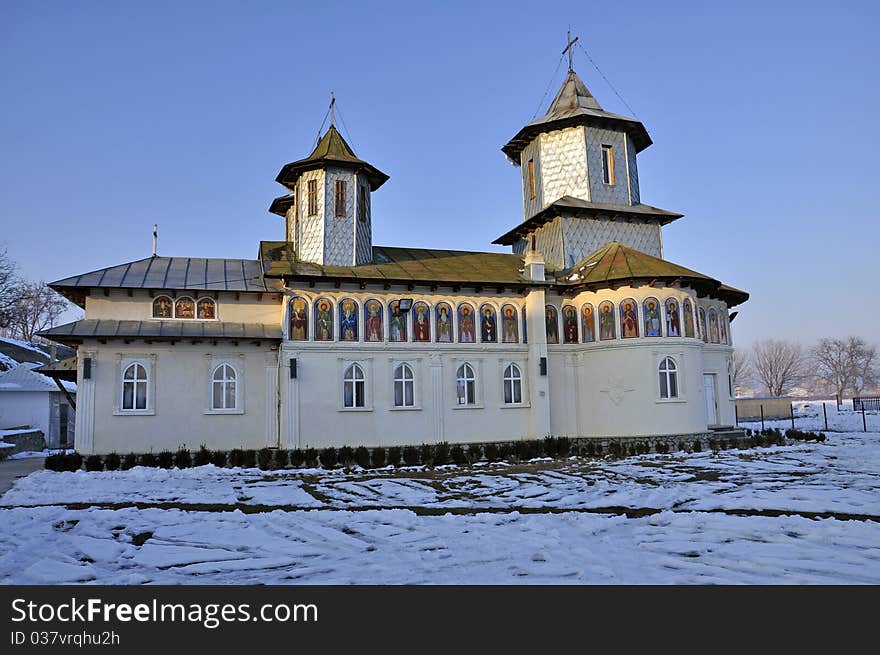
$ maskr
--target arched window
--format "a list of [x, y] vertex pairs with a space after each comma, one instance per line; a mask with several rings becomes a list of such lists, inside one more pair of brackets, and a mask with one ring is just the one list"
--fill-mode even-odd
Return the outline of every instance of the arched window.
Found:
[[660, 397], [664, 399], [678, 398], [677, 367], [674, 360], [670, 357], [665, 357], [661, 362], [659, 368]]
[[229, 410], [237, 408], [236, 379], [236, 373], [233, 367], [224, 363], [216, 367], [212, 374], [212, 401], [211, 408], [215, 410]]
[[169, 319], [173, 317], [173, 304], [171, 299], [167, 296], [160, 296], [155, 298], [152, 304], [152, 318]]
[[470, 364], [466, 363], [458, 367], [456, 374], [456, 389], [457, 403], [460, 405], [476, 405], [476, 387], [474, 370]]
[[362, 367], [355, 363], [348, 366], [343, 377], [343, 406], [346, 408], [361, 408], [365, 407], [365, 377]]
[[132, 363], [123, 371], [122, 396], [121, 410], [146, 410], [148, 406], [148, 380], [146, 367], [139, 363]]
[[216, 319], [216, 304], [214, 300], [210, 298], [200, 298], [197, 304], [197, 317], [200, 319], [204, 319], [209, 320]]
[[413, 371], [409, 364], [402, 363], [395, 367], [393, 384], [394, 404], [395, 407], [414, 407], [414, 376]]
[[194, 319], [196, 315], [195, 312], [195, 303], [193, 299], [189, 297], [180, 297], [175, 304], [175, 318], [190, 319]]
[[308, 340], [309, 321], [308, 320], [308, 302], [303, 298], [298, 296], [291, 299], [290, 303], [289, 326], [289, 330], [288, 339], [298, 341], [304, 341]]
[[522, 376], [520, 368], [515, 364], [510, 363], [503, 371], [503, 391], [505, 404], [522, 404]]

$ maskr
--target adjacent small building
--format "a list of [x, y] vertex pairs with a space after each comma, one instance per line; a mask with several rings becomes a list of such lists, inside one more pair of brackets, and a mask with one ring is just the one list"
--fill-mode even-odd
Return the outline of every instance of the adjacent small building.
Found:
[[29, 427], [42, 432], [44, 436], [46, 447], [52, 449], [73, 447], [75, 431], [75, 400], [76, 386], [74, 382], [63, 381], [61, 390], [52, 379], [34, 370], [38, 364], [21, 364], [0, 374], [0, 429]]
[[734, 425], [730, 309], [746, 301], [749, 294], [664, 258], [662, 228], [683, 215], [642, 203], [636, 157], [653, 142], [640, 121], [605, 111], [572, 69], [544, 116], [522, 128], [501, 150], [520, 169], [523, 216], [493, 243], [510, 247], [510, 253], [411, 248], [373, 244], [371, 197], [390, 177], [355, 154], [332, 123], [310, 155], [283, 166], [276, 179], [286, 190], [269, 207], [285, 221], [285, 241], [260, 243], [254, 261], [155, 256], [60, 280], [50, 285], [85, 310], [85, 319], [46, 331], [43, 336], [78, 348], [76, 449], [87, 454], [189, 448], [368, 446], [511, 440], [558, 435], [587, 438], [700, 436]]

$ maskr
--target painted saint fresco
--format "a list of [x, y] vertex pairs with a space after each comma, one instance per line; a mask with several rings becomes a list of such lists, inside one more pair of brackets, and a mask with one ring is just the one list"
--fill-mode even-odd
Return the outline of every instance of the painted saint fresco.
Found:
[[620, 311], [621, 333], [622, 338], [634, 338], [639, 336], [639, 328], [637, 304], [633, 299], [624, 299], [620, 304]]
[[516, 309], [513, 305], [507, 304], [502, 307], [502, 343], [518, 343], [518, 332], [517, 313]]
[[153, 305], [152, 314], [153, 318], [172, 318], [172, 309], [173, 307], [172, 302], [167, 296], [160, 296], [153, 301]]
[[699, 322], [701, 335], [704, 342], [708, 343], [709, 341], [706, 320], [706, 314], [704, 308], [699, 308]]
[[177, 300], [175, 304], [175, 317], [177, 318], [190, 319], [195, 318], [195, 302], [190, 298], [184, 297]]
[[216, 319], [216, 307], [214, 301], [208, 298], [203, 298], [197, 302], [197, 315], [199, 319]]
[[333, 341], [333, 306], [330, 300], [326, 298], [320, 298], [315, 303], [315, 334], [314, 339], [317, 341]]
[[412, 322], [413, 336], [413, 341], [418, 342], [430, 342], [431, 338], [430, 333], [430, 310], [427, 304], [423, 302], [417, 302], [413, 304], [411, 311], [413, 318]]
[[339, 304], [339, 338], [343, 341], [358, 341], [358, 314], [357, 305], [353, 299], [343, 299]]
[[609, 301], [605, 301], [599, 304], [599, 328], [600, 340], [612, 340], [616, 338], [616, 330], [613, 304]]
[[570, 344], [578, 343], [579, 334], [577, 315], [577, 311], [575, 307], [571, 305], [567, 305], [562, 308], [563, 318], [563, 343]]
[[481, 317], [480, 322], [481, 342], [497, 342], [498, 338], [497, 331], [497, 319], [495, 309], [490, 305], [483, 305], [481, 308]]
[[298, 297], [294, 297], [290, 303], [290, 321], [289, 338], [292, 340], [303, 341], [308, 340], [308, 307], [305, 299]]
[[720, 343], [720, 340], [717, 311], [711, 307], [708, 313], [710, 342], [715, 344]]
[[558, 318], [558, 312], [554, 305], [545, 305], [546, 340], [548, 344], [559, 344]]
[[384, 338], [383, 322], [382, 317], [383, 309], [382, 304], [377, 300], [371, 299], [366, 301], [364, 309], [364, 327], [364, 337], [366, 342], [382, 342]]
[[689, 299], [685, 299], [683, 304], [684, 310], [684, 320], [685, 336], [691, 338], [695, 338], [695, 322], [692, 303]]
[[448, 303], [442, 302], [435, 305], [436, 325], [436, 340], [440, 343], [451, 343], [454, 341], [453, 332], [453, 318], [451, 306]]
[[645, 337], [658, 337], [662, 336], [661, 325], [660, 306], [659, 302], [656, 298], [650, 297], [643, 301], [643, 310], [645, 333]]
[[595, 341], [596, 337], [595, 326], [595, 319], [593, 307], [591, 304], [584, 304], [581, 311], [582, 315], [582, 341], [585, 343], [589, 343]]
[[667, 336], [672, 337], [676, 337], [681, 336], [681, 324], [679, 312], [679, 306], [677, 300], [673, 298], [668, 298], [666, 302], [666, 326]]
[[466, 303], [464, 303], [458, 306], [459, 340], [460, 343], [476, 343], [476, 329], [474, 317], [474, 310], [472, 306]]
[[719, 323], [721, 342], [723, 344], [729, 344], [728, 335], [728, 331], [727, 326], [728, 322], [727, 318], [724, 313], [719, 311]]
[[399, 301], [392, 301], [389, 305], [389, 340], [393, 342], [404, 342], [408, 340], [407, 335], [407, 318], [406, 314], [400, 310]]

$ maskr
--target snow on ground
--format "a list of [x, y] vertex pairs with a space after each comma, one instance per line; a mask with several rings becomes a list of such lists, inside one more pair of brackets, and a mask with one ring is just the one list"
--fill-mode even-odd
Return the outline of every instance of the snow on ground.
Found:
[[[640, 456], [618, 461], [571, 459], [564, 461], [537, 460], [527, 464], [368, 471], [266, 471], [204, 467], [182, 470], [136, 468], [125, 472], [78, 473], [40, 471], [20, 480], [0, 501], [0, 583], [89, 582], [116, 584], [149, 583], [347, 583], [370, 584], [425, 583], [581, 583], [880, 584], [880, 433], [829, 433], [827, 442], [744, 450]], [[74, 503], [92, 505], [85, 509], [68, 506]]]

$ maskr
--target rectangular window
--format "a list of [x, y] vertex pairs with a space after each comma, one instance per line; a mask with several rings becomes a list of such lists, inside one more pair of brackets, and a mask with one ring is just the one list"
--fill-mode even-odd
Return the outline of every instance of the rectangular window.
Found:
[[337, 179], [335, 182], [335, 217], [346, 217], [346, 199], [347, 185], [346, 181]]
[[615, 183], [614, 158], [613, 147], [609, 145], [602, 145], [601, 148], [602, 156], [603, 178], [603, 183], [610, 185], [614, 185]]
[[367, 192], [365, 186], [360, 186], [359, 189], [358, 217], [360, 222], [366, 223], [367, 219]]
[[307, 185], [308, 201], [308, 215], [311, 216], [317, 215], [318, 211], [317, 200], [317, 180], [309, 180]]
[[533, 159], [529, 159], [527, 167], [528, 169], [528, 173], [529, 195], [530, 199], [535, 199], [536, 195], [535, 177], [534, 170], [534, 163]]

